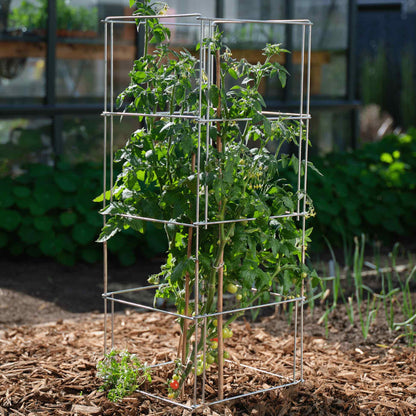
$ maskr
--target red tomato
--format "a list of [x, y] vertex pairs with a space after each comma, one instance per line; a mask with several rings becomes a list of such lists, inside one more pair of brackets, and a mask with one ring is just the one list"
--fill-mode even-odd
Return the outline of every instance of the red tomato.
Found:
[[171, 380], [170, 386], [173, 390], [177, 390], [179, 387], [179, 382], [177, 380], [173, 380], [172, 382]]

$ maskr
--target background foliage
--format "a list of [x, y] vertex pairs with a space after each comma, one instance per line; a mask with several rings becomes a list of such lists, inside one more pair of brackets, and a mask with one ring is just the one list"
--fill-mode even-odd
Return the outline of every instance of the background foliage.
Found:
[[[322, 177], [312, 170], [309, 175], [309, 191], [314, 203], [317, 215], [308, 221], [314, 228], [312, 250], [317, 251], [325, 248], [324, 236], [328, 238], [333, 246], [341, 246], [347, 241], [352, 241], [352, 237], [364, 233], [374, 239], [379, 239], [389, 245], [397, 241], [411, 240], [416, 232], [416, 218], [412, 213], [416, 204], [416, 129], [410, 129], [406, 135], [389, 135], [379, 142], [368, 144], [357, 150], [347, 153], [333, 153], [314, 159], [315, 166], [322, 172]], [[102, 226], [102, 217], [97, 213], [102, 205], [91, 202], [102, 187], [102, 168], [100, 164], [85, 163], [74, 165], [58, 164], [56, 168], [37, 164], [27, 165], [26, 173], [13, 179], [11, 176], [0, 178], [0, 250], [7, 254], [51, 257], [65, 264], [73, 264], [77, 261], [101, 262], [101, 245], [95, 242]], [[110, 251], [124, 265], [133, 264], [141, 253], [150, 256], [166, 251], [165, 231], [150, 224], [144, 236], [127, 230], [111, 239], [109, 246]]]
[[[64, 264], [71, 265], [80, 260], [92, 263], [102, 260], [102, 245], [95, 243], [104, 222], [98, 212], [101, 206], [92, 201], [102, 187], [102, 165], [90, 163], [74, 165], [60, 163], [55, 167], [38, 164], [28, 165], [25, 173], [14, 178], [8, 176], [0, 179], [0, 247], [2, 251], [14, 255], [26, 254], [35, 257], [45, 256], [53, 258]], [[122, 265], [132, 265], [137, 259], [138, 254], [143, 253], [150, 256], [165, 250], [165, 241], [164, 232], [153, 227], [146, 236], [141, 237], [127, 231], [113, 238], [108, 246], [111, 253], [117, 257]]]
[[316, 217], [310, 220], [314, 228], [313, 238], [315, 250], [324, 247], [323, 236], [327, 237], [334, 246], [342, 246], [347, 241], [352, 241], [352, 237], [365, 233], [371, 238], [390, 244], [395, 242], [413, 238], [416, 228], [416, 219], [413, 214], [416, 203], [416, 129], [410, 129], [406, 135], [389, 135], [378, 142], [370, 143], [355, 151], [344, 153], [332, 153], [320, 158], [315, 158], [314, 165], [323, 173], [323, 177], [312, 171], [310, 175], [308, 188], [317, 213]]

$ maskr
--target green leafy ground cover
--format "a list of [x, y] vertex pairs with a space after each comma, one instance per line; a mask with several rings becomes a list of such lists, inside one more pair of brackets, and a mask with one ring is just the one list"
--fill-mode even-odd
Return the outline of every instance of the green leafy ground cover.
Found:
[[365, 233], [370, 240], [378, 240], [391, 247], [396, 241], [409, 241], [416, 231], [416, 218], [412, 213], [416, 204], [416, 129], [410, 129], [406, 135], [389, 135], [378, 142], [367, 144], [355, 151], [343, 153], [332, 153], [314, 160], [314, 164], [323, 176], [311, 171], [309, 178], [308, 190], [314, 203], [317, 214], [310, 222], [314, 228], [313, 237], [315, 252], [326, 248], [325, 237], [336, 247], [341, 247], [353, 241], [354, 237]]
[[[351, 244], [353, 237], [365, 233], [371, 240], [379, 239], [390, 248], [396, 241], [411, 240], [416, 230], [416, 219], [412, 212], [416, 204], [416, 129], [410, 129], [406, 135], [389, 135], [379, 142], [369, 144], [350, 153], [333, 153], [314, 160], [315, 166], [322, 172], [323, 177], [312, 170], [309, 176], [309, 191], [317, 213], [316, 217], [310, 219], [313, 230], [314, 251], [326, 250], [325, 236], [335, 248]], [[71, 265], [76, 261], [101, 262], [101, 246], [95, 243], [102, 225], [102, 219], [98, 212], [100, 205], [91, 202], [102, 187], [102, 167], [98, 164], [86, 164], [70, 165], [58, 164], [56, 168], [35, 164], [27, 166], [26, 173], [17, 177], [0, 177], [0, 248], [3, 252], [14, 255], [26, 254], [37, 257], [46, 256]], [[122, 264], [133, 264], [139, 254], [153, 255], [164, 251], [167, 246], [164, 230], [150, 226], [143, 238], [126, 232], [112, 239], [110, 249], [119, 259]]]
[[[55, 167], [37, 164], [28, 165], [25, 173], [15, 178], [7, 177], [0, 178], [0, 192], [2, 196], [0, 200], [0, 247], [4, 252], [16, 256], [25, 254], [34, 257], [51, 257], [64, 264], [71, 265], [78, 261], [91, 263], [102, 261], [102, 248], [100, 244], [94, 243], [104, 222], [99, 212], [100, 205], [92, 201], [102, 187], [102, 166], [90, 163], [72, 166], [60, 163]], [[109, 244], [109, 249], [123, 265], [129, 265], [135, 262], [139, 253], [146, 252], [151, 256], [164, 250], [165, 244], [162, 230], [156, 233], [154, 228], [148, 235], [142, 238], [127, 232], [114, 238]]]

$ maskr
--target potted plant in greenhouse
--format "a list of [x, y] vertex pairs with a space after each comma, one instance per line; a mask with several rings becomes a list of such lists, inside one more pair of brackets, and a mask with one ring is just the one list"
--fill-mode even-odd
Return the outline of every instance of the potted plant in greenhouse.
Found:
[[[93, 37], [97, 35], [98, 19], [98, 11], [97, 7], [90, 8], [82, 6], [73, 6], [64, 0], [57, 0], [56, 4], [57, 34], [63, 37]], [[28, 32], [37, 33], [43, 36], [46, 32], [48, 12], [48, 0], [40, 0], [36, 3], [23, 0], [19, 5], [11, 9], [8, 18], [8, 26], [14, 29], [20, 29]]]
[[[271, 287], [279, 287], [283, 296], [297, 293], [309, 272], [304, 263], [304, 252], [311, 230], [304, 230], [296, 212], [299, 202], [312, 212], [312, 206], [306, 195], [295, 191], [281, 173], [291, 164], [298, 168], [297, 158], [280, 152], [286, 143], [299, 144], [299, 121], [268, 117], [264, 112], [265, 102], [258, 90], [262, 79], [277, 77], [284, 88], [288, 72], [274, 57], [288, 52], [278, 44], [268, 44], [263, 50], [263, 61], [253, 65], [244, 60], [235, 60], [230, 50], [222, 43], [222, 34], [218, 31], [197, 47], [210, 49], [216, 69], [216, 82], [209, 82], [198, 58], [187, 50], [171, 50], [168, 44], [170, 31], [155, 17], [145, 19], [145, 42], [144, 55], [136, 61], [130, 74], [131, 83], [118, 97], [117, 103], [124, 111], [139, 114], [144, 126], [134, 132], [124, 147], [117, 152], [115, 160], [123, 165], [112, 189], [105, 194], [107, 203], [102, 213], [108, 217], [98, 240], [104, 242], [128, 227], [140, 233], [146, 232], [148, 218], [160, 220], [164, 225], [168, 242], [167, 258], [159, 273], [148, 280], [159, 285], [156, 296], [174, 304], [178, 312], [182, 334], [175, 368], [168, 381], [169, 398], [177, 397], [191, 374], [197, 376], [206, 372], [211, 364], [217, 360], [219, 369], [227, 353], [223, 349], [223, 340], [233, 335], [229, 325], [242, 314], [223, 315], [223, 293], [228, 292], [233, 297], [234, 307], [241, 308], [268, 301]], [[138, 16], [157, 16], [154, 6], [147, 0], [135, 3]], [[182, 317], [205, 316], [204, 335], [194, 342], [196, 331], [202, 331], [200, 322], [193, 323]], [[210, 223], [198, 230], [199, 215], [202, 211]], [[207, 115], [212, 122], [196, 122], [196, 116]], [[150, 44], [158, 44], [157, 48], [150, 53]], [[234, 85], [228, 88], [230, 79]]]

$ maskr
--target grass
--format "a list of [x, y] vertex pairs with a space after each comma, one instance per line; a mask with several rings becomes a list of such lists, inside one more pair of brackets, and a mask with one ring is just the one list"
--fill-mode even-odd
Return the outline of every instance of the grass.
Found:
[[407, 258], [407, 262], [405, 266], [397, 264], [399, 259], [403, 260], [403, 254], [400, 245], [396, 244], [387, 257], [388, 264], [382, 267], [381, 260], [380, 247], [375, 245], [372, 261], [365, 260], [366, 239], [364, 235], [354, 238], [354, 253], [344, 252], [346, 267], [342, 270], [340, 265], [330, 244], [327, 242], [331, 256], [327, 270], [329, 276], [321, 278], [321, 285], [316, 291], [308, 286], [308, 303], [311, 314], [314, 313], [316, 301], [320, 301], [324, 312], [317, 322], [324, 325], [327, 335], [331, 316], [335, 310], [343, 309], [351, 325], [359, 325], [364, 340], [371, 334], [371, 328], [377, 317], [384, 322], [392, 333], [397, 332], [396, 340], [404, 337], [409, 346], [415, 346], [416, 303], [413, 291], [416, 281], [416, 267], [411, 256]]

